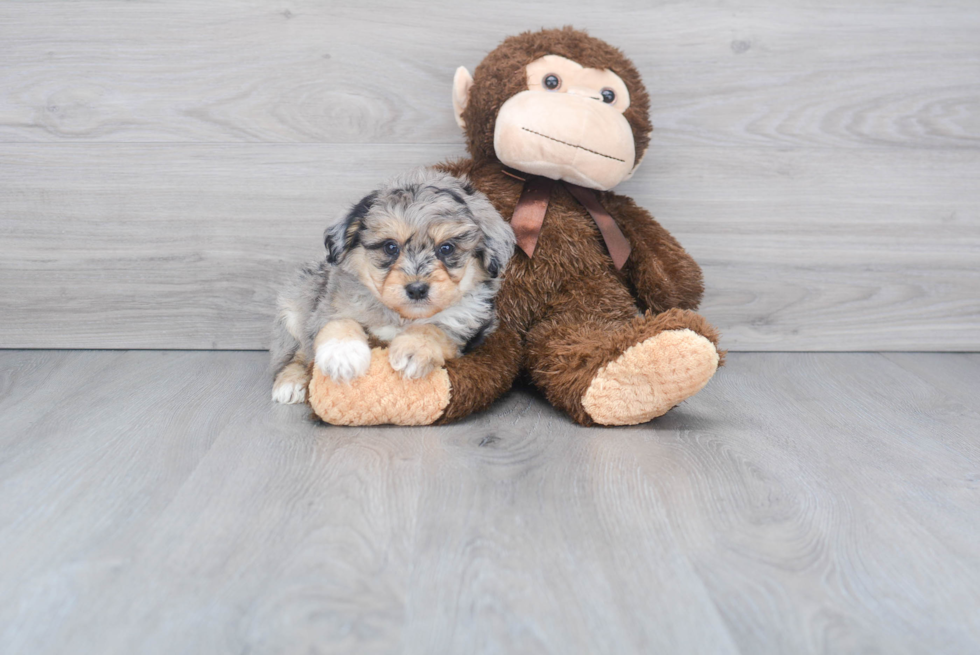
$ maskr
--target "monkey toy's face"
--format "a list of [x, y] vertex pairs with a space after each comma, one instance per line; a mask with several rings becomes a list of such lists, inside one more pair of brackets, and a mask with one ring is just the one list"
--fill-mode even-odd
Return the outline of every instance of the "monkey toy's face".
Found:
[[[594, 189], [608, 190], [630, 177], [638, 162], [634, 127], [624, 114], [631, 106], [630, 92], [624, 80], [609, 68], [591, 68], [558, 54], [546, 54], [525, 65], [519, 88], [499, 105], [494, 118], [492, 138], [493, 152], [501, 163], [523, 172], [569, 182]], [[472, 111], [462, 116], [469, 102], [474, 80], [464, 68], [459, 68], [454, 81], [453, 102], [459, 124], [469, 131], [467, 122], [473, 115]]]
[[634, 165], [634, 145], [630, 125], [622, 114], [629, 105], [629, 94], [623, 81], [612, 71], [586, 68], [571, 60], [555, 55], [547, 55], [527, 65], [527, 89], [508, 99], [498, 112], [494, 137], [494, 149], [501, 162], [518, 170], [555, 179], [562, 179], [591, 188], [610, 189], [629, 175]]

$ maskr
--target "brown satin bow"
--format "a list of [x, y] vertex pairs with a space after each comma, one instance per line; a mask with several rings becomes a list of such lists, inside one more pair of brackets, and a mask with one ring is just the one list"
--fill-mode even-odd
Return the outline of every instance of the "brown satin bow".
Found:
[[[511, 226], [515, 233], [518, 245], [530, 258], [534, 253], [555, 181], [548, 178], [537, 176], [530, 176], [525, 181], [521, 196], [514, 210], [511, 222]], [[599, 228], [616, 269], [620, 270], [625, 264], [631, 252], [631, 245], [612, 217], [602, 206], [594, 190], [569, 183], [563, 182], [568, 191], [585, 207]]]

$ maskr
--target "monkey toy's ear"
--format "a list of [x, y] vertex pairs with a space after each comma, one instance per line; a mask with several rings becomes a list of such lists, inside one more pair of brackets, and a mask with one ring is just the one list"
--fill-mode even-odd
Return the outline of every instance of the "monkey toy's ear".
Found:
[[468, 104], [470, 90], [473, 84], [473, 78], [465, 67], [461, 66], [455, 72], [453, 83], [452, 102], [456, 121], [460, 128], [465, 129], [465, 124], [462, 115]]
[[338, 264], [357, 243], [363, 220], [369, 211], [377, 195], [375, 191], [363, 198], [337, 223], [327, 228], [324, 234], [324, 244], [327, 251], [327, 261], [331, 264]]

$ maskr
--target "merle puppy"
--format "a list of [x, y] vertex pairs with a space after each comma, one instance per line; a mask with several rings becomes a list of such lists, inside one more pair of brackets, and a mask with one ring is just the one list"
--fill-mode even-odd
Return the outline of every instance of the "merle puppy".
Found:
[[326, 260], [305, 265], [279, 296], [271, 354], [275, 377], [272, 398], [279, 403], [305, 402], [311, 361], [335, 381], [349, 381], [367, 372], [371, 358], [368, 335], [388, 344], [389, 364], [407, 378], [419, 378], [476, 345], [497, 326], [493, 300], [515, 246], [515, 235], [484, 195], [473, 188], [467, 180], [430, 168], [420, 168], [395, 178], [360, 200], [344, 218], [325, 232]]

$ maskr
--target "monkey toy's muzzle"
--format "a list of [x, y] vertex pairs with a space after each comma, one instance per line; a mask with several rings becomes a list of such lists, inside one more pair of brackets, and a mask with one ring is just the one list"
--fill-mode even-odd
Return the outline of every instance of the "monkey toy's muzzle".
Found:
[[520, 171], [600, 190], [611, 189], [629, 176], [634, 167], [635, 148], [631, 126], [622, 113], [596, 99], [582, 95], [527, 90], [514, 95], [502, 105], [497, 117], [494, 138], [494, 149], [499, 160], [504, 164]]

